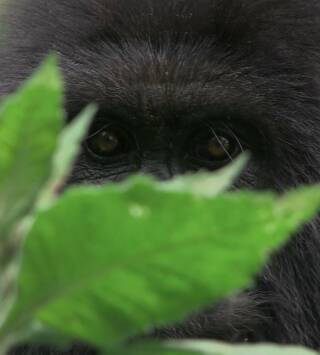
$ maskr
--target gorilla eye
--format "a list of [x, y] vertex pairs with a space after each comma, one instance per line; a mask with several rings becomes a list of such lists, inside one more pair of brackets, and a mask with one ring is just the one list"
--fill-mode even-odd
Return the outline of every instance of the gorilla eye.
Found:
[[120, 127], [112, 126], [106, 126], [90, 134], [85, 143], [87, 150], [93, 155], [97, 157], [104, 158], [112, 158], [126, 153], [130, 150], [132, 141], [130, 136], [127, 131]]
[[209, 140], [207, 147], [208, 154], [213, 158], [211, 159], [220, 160], [224, 160], [229, 157], [230, 153], [232, 154], [233, 146], [232, 148], [232, 143], [225, 137], [220, 136], [219, 138], [218, 136]]
[[211, 169], [218, 168], [226, 164], [239, 154], [242, 149], [240, 142], [236, 138], [231, 137], [223, 132], [210, 132], [210, 134], [207, 133], [198, 135], [193, 144], [192, 151], [188, 155], [189, 160], [193, 166], [195, 165], [205, 167]]

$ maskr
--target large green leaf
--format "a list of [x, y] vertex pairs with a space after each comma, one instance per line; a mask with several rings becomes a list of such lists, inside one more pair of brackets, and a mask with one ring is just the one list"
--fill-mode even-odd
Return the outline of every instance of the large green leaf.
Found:
[[55, 58], [51, 57], [42, 66], [21, 88], [18, 92], [5, 100], [0, 109], [0, 307], [0, 326], [2, 325], [14, 300], [16, 281], [20, 263], [19, 253], [23, 242], [23, 237], [32, 223], [32, 218], [29, 214], [34, 209], [40, 198], [42, 207], [51, 202], [57, 190], [70, 170], [71, 164], [76, 155], [81, 140], [87, 129], [94, 111], [93, 107], [86, 110], [60, 134], [64, 117], [62, 106], [62, 82]]
[[19, 254], [23, 236], [30, 225], [30, 221], [24, 218], [34, 207], [40, 189], [45, 185], [51, 170], [51, 161], [56, 145], [63, 118], [62, 105], [62, 85], [60, 75], [54, 58], [50, 58], [36, 73], [16, 94], [12, 95], [3, 102], [0, 108], [0, 303], [1, 307], [0, 314], [0, 326], [4, 320], [14, 299], [16, 277], [19, 266]]
[[312, 216], [320, 201], [320, 191], [318, 187], [301, 189], [282, 198], [267, 194], [258, 195], [247, 192], [230, 193], [212, 198], [181, 191], [177, 193], [164, 191], [161, 185], [142, 179], [136, 179], [121, 185], [110, 185], [103, 187], [84, 187], [70, 190], [49, 210], [41, 213], [30, 234], [25, 247], [22, 269], [19, 281], [19, 295], [17, 304], [1, 335], [9, 334], [35, 318], [47, 325], [72, 337], [78, 337], [100, 345], [115, 343], [150, 327], [179, 319], [192, 309], [207, 302], [213, 301], [248, 283], [250, 277], [265, 261], [270, 249], [280, 244], [298, 225]]
[[57, 139], [63, 123], [62, 98], [62, 81], [57, 67], [55, 58], [50, 57], [33, 77], [15, 94], [8, 97], [1, 106], [0, 111], [0, 233], [2, 238], [8, 235], [10, 229], [15, 222], [26, 215], [32, 209], [40, 189], [46, 182], [50, 173], [53, 153], [56, 149]]

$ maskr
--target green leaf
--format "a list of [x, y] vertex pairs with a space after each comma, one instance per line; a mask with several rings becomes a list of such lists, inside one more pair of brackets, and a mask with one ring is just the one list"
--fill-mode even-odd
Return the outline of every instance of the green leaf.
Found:
[[54, 155], [52, 167], [52, 175], [47, 187], [41, 197], [39, 204], [42, 208], [46, 208], [58, 194], [72, 168], [72, 164], [77, 156], [80, 146], [80, 144], [87, 131], [93, 117], [96, 112], [96, 108], [94, 105], [90, 105], [84, 110], [63, 130], [58, 143], [58, 148]]
[[57, 67], [55, 58], [51, 56], [26, 84], [21, 87], [17, 93], [10, 96], [2, 104], [0, 108], [0, 303], [1, 307], [0, 318], [0, 326], [4, 320], [13, 302], [15, 294], [15, 282], [19, 267], [19, 254], [24, 236], [31, 224], [31, 219], [25, 218], [34, 207], [40, 190], [45, 184], [50, 174], [52, 162], [51, 161], [56, 145], [63, 118], [62, 105], [62, 81]]
[[135, 179], [124, 184], [101, 187], [84, 187], [70, 190], [49, 210], [41, 213], [30, 234], [25, 247], [22, 270], [19, 280], [19, 295], [17, 304], [3, 332], [8, 334], [24, 326], [34, 318], [72, 338], [78, 337], [99, 345], [111, 345], [151, 327], [179, 320], [194, 308], [217, 299], [248, 284], [250, 277], [265, 261], [270, 250], [283, 242], [287, 235], [312, 216], [320, 202], [320, 187], [300, 189], [280, 199], [271, 194], [256, 194], [252, 192], [229, 193], [211, 198], [196, 193], [162, 191], [160, 185], [145, 179]]
[[240, 344], [232, 345], [215, 341], [187, 340], [189, 341], [173, 341], [161, 344], [136, 344], [134, 343], [129, 346], [112, 351], [108, 350], [100, 353], [110, 355], [294, 355], [316, 355], [317, 353], [311, 350], [298, 346], [289, 346], [266, 344], [260, 344], [256, 345], [250, 344]]
[[172, 343], [172, 347], [177, 349], [194, 351], [199, 355], [267, 355], [316, 355], [317, 353], [299, 346], [284, 346], [267, 344], [251, 345], [230, 345], [222, 343], [217, 342], [205, 341], [183, 341], [177, 344]]
[[63, 121], [62, 100], [62, 80], [54, 57], [50, 57], [30, 80], [15, 94], [7, 98], [1, 106], [0, 113], [0, 231], [0, 238], [7, 237], [12, 225], [30, 212], [34, 206], [35, 201], [39, 193], [39, 189], [43, 187], [50, 175], [53, 153], [56, 148], [58, 134], [61, 129]]
[[110, 351], [109, 349], [104, 352], [102, 350], [101, 354], [110, 355], [293, 355], [316, 355], [317, 353], [311, 350], [298, 346], [285, 346], [266, 344], [238, 344], [232, 345], [221, 342], [205, 340], [188, 340], [186, 341], [170, 341], [162, 344], [152, 343], [141, 343], [139, 344], [133, 343], [125, 347]]
[[181, 192], [186, 192], [193, 193], [198, 196], [213, 197], [229, 188], [232, 183], [244, 167], [248, 160], [248, 156], [247, 153], [243, 153], [240, 157], [226, 167], [219, 170], [213, 174], [203, 173], [199, 173], [191, 175], [186, 175], [164, 182], [158, 188], [164, 191]]

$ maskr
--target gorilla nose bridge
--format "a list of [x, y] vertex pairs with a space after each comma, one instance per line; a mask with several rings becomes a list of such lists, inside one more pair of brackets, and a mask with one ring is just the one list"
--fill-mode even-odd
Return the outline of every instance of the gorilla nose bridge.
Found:
[[157, 179], [158, 180], [162, 181], [171, 179], [174, 175], [174, 174], [171, 168], [170, 169], [170, 165], [166, 166], [166, 165], [155, 164], [153, 165], [143, 165], [141, 169], [141, 172], [145, 174], [150, 175]]
[[172, 155], [171, 153], [172, 145], [166, 149], [160, 148], [156, 149], [156, 148], [146, 151], [141, 154], [141, 172], [152, 175], [158, 179], [162, 180], [166, 180], [171, 178], [175, 175], [174, 170], [174, 163], [172, 159]]

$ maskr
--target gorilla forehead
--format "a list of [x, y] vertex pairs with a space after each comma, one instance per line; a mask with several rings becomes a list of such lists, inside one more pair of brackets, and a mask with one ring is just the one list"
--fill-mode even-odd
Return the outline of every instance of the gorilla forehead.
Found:
[[258, 91], [253, 95], [254, 84], [250, 75], [257, 74], [252, 67], [248, 70], [248, 64], [244, 66], [238, 61], [236, 57], [210, 43], [202, 42], [194, 45], [184, 42], [176, 43], [174, 47], [168, 43], [159, 48], [148, 42], [134, 40], [121, 44], [99, 43], [97, 48], [78, 48], [77, 52], [72, 54], [68, 53], [62, 55], [62, 64], [67, 80], [69, 101], [79, 102], [79, 100], [86, 102], [95, 101], [101, 106], [110, 105], [108, 106], [119, 105], [128, 107], [147, 106], [155, 110], [170, 110], [174, 108], [179, 111], [215, 104], [226, 105], [243, 102], [257, 101], [260, 97]]
[[234, 110], [251, 112], [256, 116], [257, 111], [277, 112], [277, 117], [295, 115], [301, 108], [302, 94], [305, 100], [307, 91], [309, 102], [303, 102], [316, 109], [311, 100], [315, 95], [315, 79], [319, 74], [310, 63], [319, 61], [319, 55], [314, 49], [320, 40], [319, 1], [309, 0], [307, 6], [305, 0], [267, 1], [263, 0], [57, 0], [49, 3], [45, 0], [9, 0], [6, 21], [9, 29], [8, 36], [11, 45], [1, 52], [0, 64], [7, 75], [2, 84], [2, 90], [8, 92], [15, 82], [23, 79], [39, 62], [49, 50], [55, 50], [61, 55], [63, 68], [67, 79], [67, 97], [70, 108], [92, 101], [97, 101], [101, 107], [120, 105], [139, 110], [144, 109], [167, 112], [174, 110], [179, 111], [208, 105], [234, 108]]
[[[244, 42], [248, 44], [262, 36], [264, 40], [278, 39], [282, 37], [289, 41], [293, 38], [306, 46], [314, 40], [313, 35], [319, 29], [318, 12], [320, 6], [318, 0], [308, 0], [307, 5], [305, 0], [162, 0], [58, 0], [51, 2], [44, 0], [7, 0], [9, 7], [9, 13], [5, 20], [14, 22], [16, 34], [24, 30], [23, 44], [27, 45], [40, 43], [39, 39], [43, 39], [42, 45], [46, 45], [50, 48], [54, 45], [61, 49], [70, 46], [74, 43], [78, 43], [79, 39], [91, 41], [105, 39], [122, 41], [131, 38], [150, 40], [161, 40], [161, 35], [170, 32], [170, 39], [174, 33], [178, 36], [193, 35], [197, 37], [212, 36], [227, 44]], [[310, 29], [307, 38], [304, 33]], [[16, 38], [21, 45], [21, 38]], [[19, 21], [22, 17], [24, 21]]]

